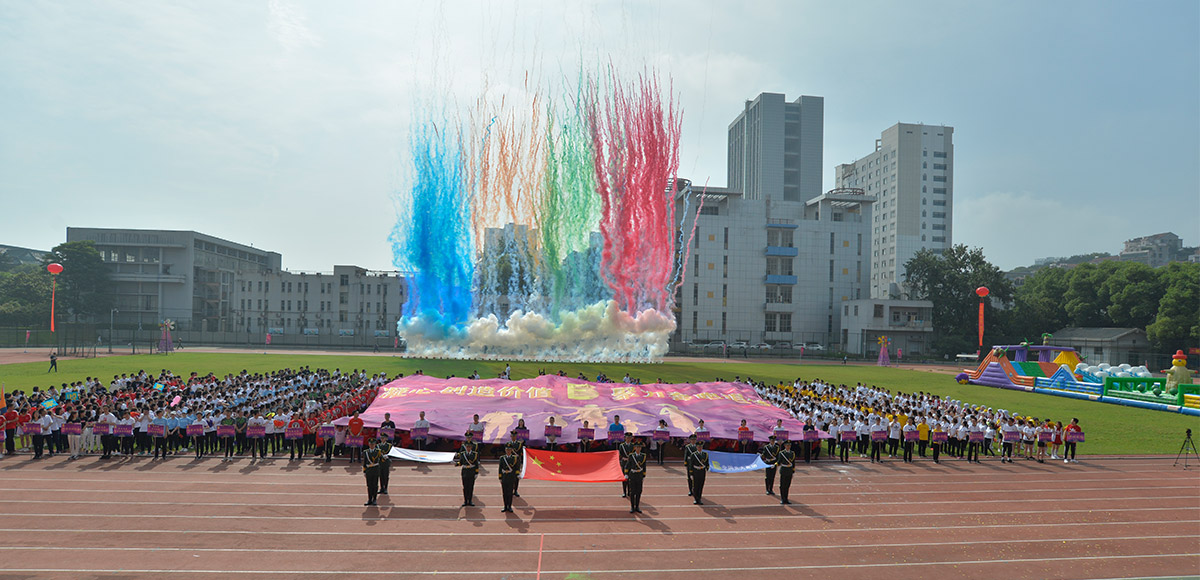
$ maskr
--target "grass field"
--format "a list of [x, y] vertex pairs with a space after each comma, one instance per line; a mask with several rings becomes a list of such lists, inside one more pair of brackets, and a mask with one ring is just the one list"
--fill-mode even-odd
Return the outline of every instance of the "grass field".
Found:
[[[1079, 447], [1084, 454], [1178, 454], [1187, 427], [1200, 434], [1200, 418], [1168, 413], [1009, 390], [959, 384], [946, 374], [868, 366], [766, 364], [674, 361], [657, 364], [511, 363], [514, 379], [535, 376], [540, 368], [552, 373], [562, 369], [571, 377], [581, 372], [593, 378], [599, 371], [618, 381], [627, 373], [645, 383], [710, 381], [718, 377], [732, 381], [735, 375], [771, 382], [819, 378], [830, 382], [852, 385], [859, 382], [901, 392], [924, 391], [974, 404], [1065, 422], [1076, 416], [1087, 434], [1087, 442]], [[429, 376], [466, 375], [477, 370], [481, 377], [493, 378], [505, 367], [503, 362], [427, 360], [374, 356], [302, 355], [276, 354], [176, 353], [168, 356], [154, 355], [123, 356], [92, 359], [60, 359], [58, 375], [47, 375], [45, 362], [0, 365], [0, 383], [9, 391], [81, 380], [89, 376], [99, 376], [106, 384], [114, 375], [142, 370], [155, 374], [165, 368], [185, 377], [192, 372], [221, 375], [242, 371], [259, 372], [304, 366], [346, 371], [365, 368], [367, 373], [409, 374], [420, 368]]]

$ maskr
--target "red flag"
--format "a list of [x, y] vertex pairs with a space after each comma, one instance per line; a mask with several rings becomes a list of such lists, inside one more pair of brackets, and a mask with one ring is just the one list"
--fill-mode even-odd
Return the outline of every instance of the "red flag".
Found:
[[531, 449], [526, 447], [522, 478], [527, 479], [574, 482], [609, 482], [624, 481], [625, 477], [620, 467], [618, 452], [612, 451], [593, 453], [572, 453]]

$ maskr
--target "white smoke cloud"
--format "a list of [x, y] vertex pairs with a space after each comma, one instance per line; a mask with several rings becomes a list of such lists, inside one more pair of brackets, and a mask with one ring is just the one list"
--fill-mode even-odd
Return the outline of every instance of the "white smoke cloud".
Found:
[[676, 328], [673, 315], [651, 309], [632, 315], [619, 309], [613, 300], [596, 303], [576, 311], [562, 313], [559, 324], [536, 312], [514, 311], [503, 325], [493, 313], [472, 321], [460, 330], [418, 317], [403, 319], [398, 325], [398, 333], [407, 340], [409, 355], [434, 358], [475, 359], [551, 360], [578, 362], [596, 361], [613, 362], [657, 362], [667, 352], [669, 335]]

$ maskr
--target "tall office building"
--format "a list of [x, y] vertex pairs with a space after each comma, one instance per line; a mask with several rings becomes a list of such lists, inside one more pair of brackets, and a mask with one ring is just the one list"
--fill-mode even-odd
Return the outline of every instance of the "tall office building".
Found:
[[904, 266], [920, 249], [927, 248], [940, 253], [952, 245], [953, 171], [953, 127], [899, 123], [882, 132], [880, 139], [876, 140], [874, 152], [851, 163], [839, 165], [836, 169], [836, 187], [841, 188], [858, 188], [876, 199], [871, 225], [871, 297], [882, 299], [903, 296]]
[[752, 100], [746, 101], [744, 110], [729, 126], [728, 149], [728, 189], [741, 192], [745, 200], [768, 199], [805, 202], [822, 194], [823, 136], [823, 97], [801, 96], [789, 104], [783, 94], [763, 93]]

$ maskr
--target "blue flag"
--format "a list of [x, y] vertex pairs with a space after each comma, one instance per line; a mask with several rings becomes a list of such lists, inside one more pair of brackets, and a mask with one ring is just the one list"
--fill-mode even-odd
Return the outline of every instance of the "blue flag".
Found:
[[713, 451], [709, 451], [710, 471], [714, 473], [737, 473], [766, 469], [770, 466], [764, 462], [759, 455], [748, 453], [733, 453]]

